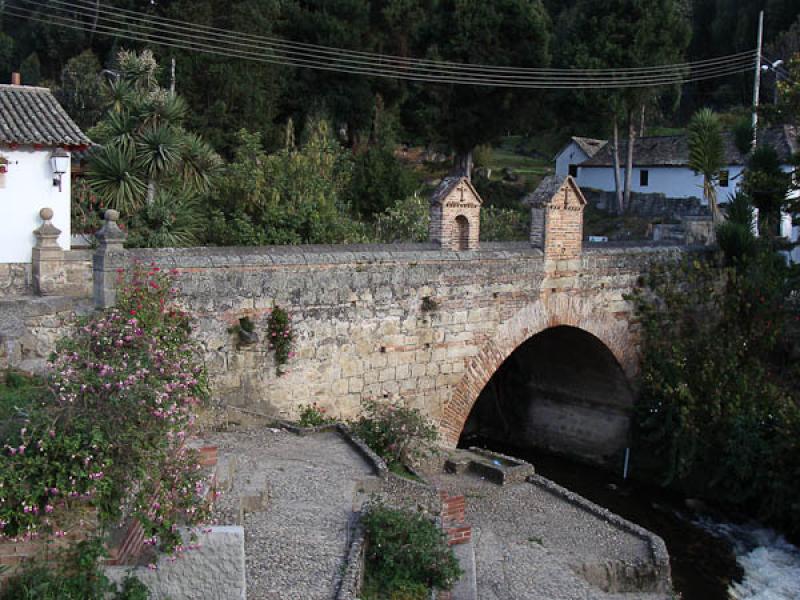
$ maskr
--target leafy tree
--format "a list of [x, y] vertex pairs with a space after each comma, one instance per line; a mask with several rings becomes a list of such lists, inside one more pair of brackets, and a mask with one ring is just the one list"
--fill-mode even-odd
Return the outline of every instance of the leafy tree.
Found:
[[[580, 68], [635, 68], [677, 63], [682, 61], [689, 39], [689, 23], [682, 0], [576, 0], [572, 10], [558, 23], [565, 31], [559, 53], [559, 65]], [[582, 93], [577, 96], [583, 107], [597, 115], [598, 119], [611, 117], [618, 208], [620, 212], [629, 203], [636, 132], [636, 117], [641, 114], [643, 106], [668, 91], [662, 87], [644, 87], [617, 91], [605, 91], [597, 93]], [[621, 185], [619, 128], [624, 120], [627, 131], [624, 186]]]
[[739, 152], [744, 156], [748, 155], [752, 149], [753, 137], [753, 130], [751, 118], [747, 117], [739, 120], [734, 124], [733, 129], [734, 144]]
[[27, 85], [39, 86], [42, 78], [41, 73], [41, 64], [37, 52], [32, 52], [20, 63], [20, 74], [23, 82]]
[[799, 344], [793, 323], [797, 320], [796, 287], [784, 260], [763, 243], [753, 253], [729, 258], [729, 268], [695, 258], [676, 268], [656, 269], [647, 277], [645, 288], [632, 298], [642, 325], [643, 355], [636, 438], [640, 458], [663, 482], [679, 488], [685, 493], [709, 496], [719, 503], [770, 521], [795, 534], [800, 533], [800, 505], [796, 501], [798, 489], [800, 410], [797, 393], [798, 369], [791, 357]]
[[91, 50], [87, 49], [69, 60], [61, 73], [60, 84], [54, 91], [60, 103], [82, 129], [87, 130], [97, 124], [101, 117], [107, 104], [107, 100], [101, 75], [101, 64], [97, 57]]
[[776, 151], [771, 146], [758, 146], [750, 156], [744, 178], [743, 189], [759, 212], [759, 228], [762, 235], [772, 238], [777, 236], [781, 218], [781, 211], [785, 209], [788, 203], [787, 194], [791, 180], [791, 174], [783, 171]]
[[[297, 69], [290, 75], [288, 92], [284, 99], [286, 115], [295, 117], [302, 121], [322, 110], [328, 114], [337, 132], [342, 128], [350, 148], [357, 148], [361, 143], [363, 134], [370, 130], [376, 91], [386, 98], [394, 97], [391, 90], [400, 86], [396, 82], [360, 75], [351, 75], [311, 69]], [[283, 20], [279, 31], [285, 38], [299, 42], [324, 45], [346, 50], [365, 51], [378, 51], [381, 47], [381, 28], [375, 26], [375, 19], [380, 16], [380, 10], [367, 0], [309, 0], [301, 2], [289, 2], [284, 5]]]
[[[89, 185], [106, 208], [117, 208], [125, 217], [132, 218], [145, 207], [147, 211], [137, 222], [141, 224], [169, 223], [169, 233], [136, 237], [131, 240], [162, 239], [188, 245], [197, 241], [196, 234], [201, 216], [197, 210], [196, 195], [210, 191], [213, 174], [219, 165], [219, 158], [203, 140], [183, 127], [187, 111], [185, 102], [179, 97], [158, 86], [158, 66], [151, 52], [144, 51], [140, 53], [121, 51], [118, 57], [119, 76], [110, 86], [111, 106], [105, 118], [90, 133], [93, 139], [103, 145], [90, 156], [88, 173]], [[171, 211], [175, 216], [165, 219], [163, 211]], [[180, 232], [176, 228], [178, 223], [185, 225]]]
[[365, 151], [355, 156], [353, 173], [348, 194], [353, 209], [360, 217], [370, 220], [377, 214], [383, 212], [403, 199], [413, 194], [419, 184], [416, 174], [404, 165], [395, 157], [392, 147], [387, 144], [371, 146]]
[[718, 180], [720, 171], [724, 165], [724, 152], [721, 125], [717, 116], [709, 109], [702, 109], [694, 115], [688, 126], [689, 162], [690, 169], [703, 176], [703, 196], [710, 209], [714, 226], [719, 222], [719, 212], [716, 194], [716, 184]]
[[[186, 101], [190, 109], [187, 118], [187, 126], [198, 132], [220, 153], [230, 158], [237, 143], [237, 132], [243, 128], [260, 133], [263, 143], [272, 144], [277, 138], [278, 130], [275, 125], [287, 96], [287, 87], [293, 79], [286, 67], [222, 56], [215, 56], [188, 50], [165, 48], [160, 56], [176, 58], [176, 90]], [[173, 0], [164, 4], [162, 10], [165, 16], [180, 20], [190, 19], [196, 25], [219, 28], [248, 35], [274, 36], [278, 25], [285, 19], [283, 4], [277, 0], [236, 0], [228, 2], [216, 2], [212, 0]]]
[[239, 146], [235, 152], [235, 159], [226, 166], [217, 184], [217, 191], [209, 210], [209, 241], [216, 244], [231, 245], [330, 243], [357, 242], [366, 240], [366, 228], [352, 217], [347, 195], [352, 174], [352, 155], [334, 139], [326, 120], [317, 117], [308, 124], [304, 142], [298, 147], [286, 147], [272, 154], [267, 154], [257, 136], [243, 131], [239, 133]]
[[400, 201], [375, 217], [374, 222], [375, 237], [376, 241], [383, 243], [412, 242], [424, 242], [429, 239], [430, 207], [429, 201], [425, 196], [415, 194]]
[[[432, 59], [477, 64], [522, 67], [546, 67], [550, 61], [550, 20], [541, 0], [499, 0], [492, 2], [477, 0], [437, 0], [430, 6], [428, 26], [420, 31], [415, 44], [417, 55]], [[432, 142], [446, 141], [455, 151], [461, 171], [470, 172], [472, 165], [472, 151], [477, 146], [491, 141], [523, 120], [528, 112], [541, 105], [541, 95], [527, 90], [483, 86], [425, 85], [412, 85], [413, 90], [406, 104], [405, 124], [415, 133]]]

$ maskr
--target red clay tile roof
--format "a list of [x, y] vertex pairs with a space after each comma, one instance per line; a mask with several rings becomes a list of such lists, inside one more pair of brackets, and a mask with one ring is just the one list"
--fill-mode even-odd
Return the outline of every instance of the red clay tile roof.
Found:
[[0, 143], [51, 146], [77, 146], [90, 145], [91, 141], [73, 121], [47, 88], [11, 85], [0, 85]]

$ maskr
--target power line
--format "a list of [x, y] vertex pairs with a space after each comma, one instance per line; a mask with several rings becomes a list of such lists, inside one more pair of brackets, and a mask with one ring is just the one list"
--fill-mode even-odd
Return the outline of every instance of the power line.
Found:
[[[657, 76], [644, 76], [640, 75], [633, 79], [626, 79], [624, 83], [635, 84], [653, 84], [674, 83], [680, 79], [688, 79], [681, 73], [673, 73], [666, 77], [663, 75]], [[728, 68], [739, 66], [743, 66], [749, 63], [748, 59], [743, 56], [736, 62], [730, 62], [719, 67], [709, 66], [702, 67], [706, 70], [695, 74], [694, 79], [700, 76], [704, 77], [710, 75], [718, 76], [721, 74], [728, 74], [727, 70], [720, 71], [721, 68]], [[402, 78], [409, 78], [409, 69], [403, 69], [399, 72], [396, 70], [385, 71], [387, 67], [380, 68], [384, 72], [378, 73], [374, 71], [364, 71], [363, 68], [354, 70], [353, 65], [345, 65], [352, 72], [364, 74], [384, 76], [399, 76]], [[133, 32], [135, 39], [145, 38], [149, 42], [163, 43], [173, 39], [172, 37], [165, 39], [165, 36], [160, 34], [152, 34], [145, 32]], [[320, 68], [320, 64], [306, 60], [276, 60], [278, 57], [272, 56], [274, 62], [284, 63], [286, 62], [295, 65], [314, 67]], [[123, 31], [120, 28], [111, 26], [104, 26], [101, 32], [113, 35], [122, 35]], [[486, 74], [479, 76], [485, 78], [480, 81], [471, 81], [462, 83], [480, 84], [483, 83], [490, 85], [501, 85], [505, 82], [498, 80], [485, 81]], [[181, 42], [193, 44], [197, 42], [198, 36], [176, 36]], [[253, 57], [253, 53], [248, 51], [243, 51], [227, 48], [227, 52], [234, 52], [243, 57], [249, 58]], [[76, 28], [74, 24], [65, 22], [63, 17], [60, 19], [50, 19], [59, 24]], [[576, 81], [566, 80], [562, 77], [561, 83], [573, 85], [587, 80]], [[589, 83], [608, 85], [605, 80], [590, 79]], [[78, 7], [78, 11], [82, 10], [84, 15], [98, 21], [100, 18], [94, 19], [95, 15], [87, 15], [85, 7]], [[616, 87], [622, 87], [619, 81], [619, 75], [612, 78]], [[544, 79], [551, 83], [553, 78], [540, 75], [536, 78], [540, 80]], [[515, 84], [526, 83], [528, 78], [523, 81], [518, 78], [512, 78]], [[29, 18], [36, 18], [33, 14], [34, 10], [27, 13], [22, 13]], [[59, 2], [55, 0], [56, 4], [63, 4], [75, 7], [75, 5], [67, 2]], [[209, 42], [208, 38], [198, 38], [203, 42]], [[263, 54], [259, 51], [258, 58], [264, 58]], [[348, 69], [339, 68], [334, 70], [348, 71]], [[568, 70], [562, 70], [562, 73], [572, 73]], [[453, 82], [453, 79], [447, 79], [443, 82]], [[118, 20], [112, 20], [115, 24], [121, 22]], [[366, 67], [376, 68], [373, 64]], [[149, 25], [150, 29], [155, 28], [154, 25]], [[212, 50], [219, 51], [219, 48], [212, 48]], [[341, 67], [337, 62], [334, 66]], [[422, 73], [422, 75], [430, 75], [427, 73]], [[503, 76], [494, 75], [495, 78]], [[204, 50], [210, 50], [206, 46]], [[426, 78], [424, 79], [430, 82], [430, 79]], [[463, 77], [463, 75], [459, 74], [457, 76]], [[546, 87], [557, 87], [552, 85]], [[102, 17], [105, 21], [108, 18]], [[122, 23], [127, 24], [124, 20]], [[418, 75], [420, 73], [412, 73]], [[327, 67], [332, 66], [328, 64]]]
[[[751, 68], [752, 58], [742, 55], [721, 58], [728, 63], [708, 64], [697, 68], [691, 73], [679, 72], [657, 75], [634, 75], [614, 73], [603, 76], [574, 76], [570, 70], [560, 70], [560, 77], [553, 74], [510, 78], [496, 74], [453, 73], [441, 70], [433, 74], [423, 71], [389, 65], [362, 64], [352, 60], [344, 61], [338, 59], [332, 63], [322, 63], [316, 55], [311, 58], [285, 58], [272, 51], [270, 55], [264, 53], [265, 48], [241, 43], [246, 48], [257, 48], [257, 51], [210, 45], [220, 41], [197, 35], [152, 33], [128, 30], [115, 26], [120, 20], [97, 16], [96, 32], [141, 42], [223, 56], [289, 66], [303, 66], [316, 69], [353, 74], [393, 78], [434, 83], [448, 83], [535, 89], [647, 87], [680, 83], [725, 76], [743, 72]], [[5, 10], [13, 16], [79, 30], [85, 29], [73, 18], [64, 16], [60, 13], [49, 13], [49, 18], [43, 18], [36, 10], [7, 6]], [[94, 19], [94, 14], [87, 14], [86, 8], [55, 0], [57, 4], [69, 5], [83, 15]], [[148, 27], [153, 30], [158, 23], [148, 19]], [[109, 20], [115, 25], [106, 25]]]
[[[697, 68], [712, 69], [717, 66], [724, 67], [731, 66], [734, 62], [739, 65], [743, 66], [750, 63], [752, 59], [752, 51], [729, 56], [716, 59], [709, 59], [695, 63]], [[652, 76], [664, 77], [666, 75], [661, 71], [668, 70], [666, 74], [673, 78], [683, 77], [683, 72], [687, 64], [693, 67], [693, 63], [683, 63], [676, 65], [670, 65], [648, 68], [646, 69], [652, 72], [649, 74], [645, 72], [645, 68], [639, 69], [642, 73], [638, 74], [637, 77]], [[51, 3], [63, 5], [70, 7], [95, 21], [101, 19], [110, 21], [114, 24], [108, 27], [113, 27], [120, 24], [129, 26], [132, 25], [125, 20], [116, 19], [112, 17], [99, 17], [97, 13], [87, 7], [80, 7], [75, 5], [74, 2], [67, 2], [56, 0], [51, 0]], [[377, 68], [383, 69], [390, 68], [399, 68], [394, 65], [387, 65], [383, 62], [376, 64], [368, 63], [365, 65], [361, 59], [357, 61], [345, 59], [340, 59], [336, 61], [337, 65], [341, 63], [350, 67], [355, 66]], [[552, 69], [548, 70], [542, 70], [543, 73], [548, 71], [548, 75], [537, 75], [539, 79], [546, 78], [551, 80], [552, 74], [556, 73], [562, 76], [568, 75], [574, 77], [577, 70], [557, 69]], [[136, 17], [137, 20], [145, 22], [144, 28], [155, 29], [161, 33], [164, 29], [160, 20], [156, 23], [151, 19], [140, 17]], [[238, 41], [241, 36], [236, 32], [236, 39], [232, 42], [226, 39], [224, 43], [230, 43], [250, 49], [254, 48], [253, 44]], [[596, 77], [601, 76], [607, 78], [606, 70], [599, 70], [602, 72], [594, 72], [590, 70], [581, 71], [586, 76], [592, 77], [593, 82]], [[441, 72], [442, 67], [432, 67], [426, 65], [422, 68], [428, 71], [432, 69], [439, 71], [432, 74], [439, 75], [443, 74], [453, 76], [454, 74], [449, 71]], [[619, 71], [613, 70], [609, 70], [615, 79], [620, 76], [629, 76], [633, 73], [628, 73], [624, 70]], [[512, 79], [519, 82], [519, 78], [507, 75], [493, 74], [493, 77], [501, 79]], [[403, 66], [401, 70], [402, 74], [406, 74], [415, 67]], [[204, 37], [199, 38], [205, 42], [217, 42], [220, 40]], [[310, 58], [314, 60], [322, 58], [324, 60], [330, 60], [330, 57], [319, 57], [315, 55]], [[276, 49], [273, 42], [272, 45], [265, 48], [274, 53]], [[189, 27], [180, 27], [184, 30], [196, 31], [193, 25]], [[470, 65], [458, 65], [463, 69], [469, 69], [474, 68]], [[308, 56], [303, 53], [291, 52], [291, 54], [303, 56]], [[381, 62], [387, 59], [386, 55], [381, 55]], [[193, 40], [197, 40], [197, 35], [188, 36]], [[395, 57], [396, 60], [401, 60], [408, 63], [410, 59], [398, 59]], [[456, 76], [464, 76], [464, 73], [457, 73]], [[106, 9], [105, 12], [110, 13], [114, 12]], [[485, 77], [485, 72], [478, 76]], [[281, 50], [282, 55], [288, 51]], [[426, 72], [422, 74], [427, 75], [431, 73]], [[186, 36], [186, 34], [179, 34], [175, 34]], [[258, 45], [254, 47], [261, 49]], [[130, 13], [134, 11], [126, 11]], [[333, 52], [340, 52], [336, 50]]]
[[[50, 4], [58, 4], [80, 11], [86, 16], [93, 19], [102, 12], [118, 16], [127, 14], [136, 21], [145, 22], [148, 27], [164, 30], [165, 26], [193, 33], [206, 32], [200, 35], [210, 36], [237, 45], [275, 49], [291, 54], [287, 48], [299, 48], [339, 58], [346, 57], [354, 57], [360, 62], [375, 62], [379, 67], [394, 64], [406, 67], [424, 65], [441, 69], [454, 69], [472, 71], [509, 72], [515, 74], [548, 74], [569, 72], [593, 75], [644, 74], [678, 70], [692, 67], [713, 66], [732, 60], [740, 59], [753, 60], [753, 51], [746, 51], [727, 56], [691, 62], [647, 67], [603, 69], [581, 69], [527, 68], [459, 63], [412, 58], [349, 50], [320, 45], [289, 41], [274, 37], [236, 32], [159, 16], [157, 21], [143, 13], [120, 8], [101, 7], [96, 11], [90, 0], [50, 0]], [[131, 25], [126, 20], [110, 19], [118, 24]], [[85, 6], [76, 5], [75, 1], [82, 2]], [[307, 56], [309, 52], [295, 53]], [[243, 38], [251, 41], [248, 43], [242, 42]]]

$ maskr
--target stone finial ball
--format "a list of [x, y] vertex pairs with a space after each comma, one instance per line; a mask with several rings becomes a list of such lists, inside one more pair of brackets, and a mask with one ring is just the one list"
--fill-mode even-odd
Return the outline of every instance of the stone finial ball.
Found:
[[108, 221], [117, 221], [119, 218], [119, 212], [113, 209], [109, 209], [105, 211], [104, 215], [104, 219]]
[[40, 218], [44, 221], [48, 221], [52, 219], [54, 215], [54, 213], [53, 209], [47, 207], [40, 209], [39, 214]]

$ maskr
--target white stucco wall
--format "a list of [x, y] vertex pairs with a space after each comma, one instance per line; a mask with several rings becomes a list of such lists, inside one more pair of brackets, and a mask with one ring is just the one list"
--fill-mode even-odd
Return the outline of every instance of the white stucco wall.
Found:
[[[633, 167], [632, 191], [646, 193], [663, 193], [669, 198], [678, 198], [703, 197], [703, 177], [694, 173], [691, 169], [679, 167]], [[577, 181], [580, 187], [591, 188], [611, 192], [615, 191], [613, 167], [579, 167]], [[729, 185], [725, 187], [717, 186], [717, 198], [720, 203], [728, 202], [728, 194], [732, 194], [741, 181], [742, 166], [729, 166]], [[648, 186], [640, 186], [640, 174], [641, 170], [647, 170], [649, 174]], [[622, 180], [624, 183], [625, 169], [620, 170]]]
[[574, 142], [570, 142], [556, 157], [556, 175], [563, 176], [568, 175], [569, 165], [574, 164], [578, 165], [588, 159], [588, 155], [582, 151], [578, 145]]
[[66, 250], [70, 249], [70, 173], [62, 175], [61, 191], [54, 185], [50, 159], [53, 148], [35, 150], [31, 147], [21, 147], [14, 150], [0, 147], [0, 153], [9, 161], [8, 172], [0, 177], [4, 182], [0, 183], [0, 263], [22, 263], [31, 261], [31, 250], [35, 241], [32, 231], [42, 224], [38, 214], [41, 208], [48, 207], [54, 210], [53, 224], [62, 231], [58, 241], [62, 248]]

